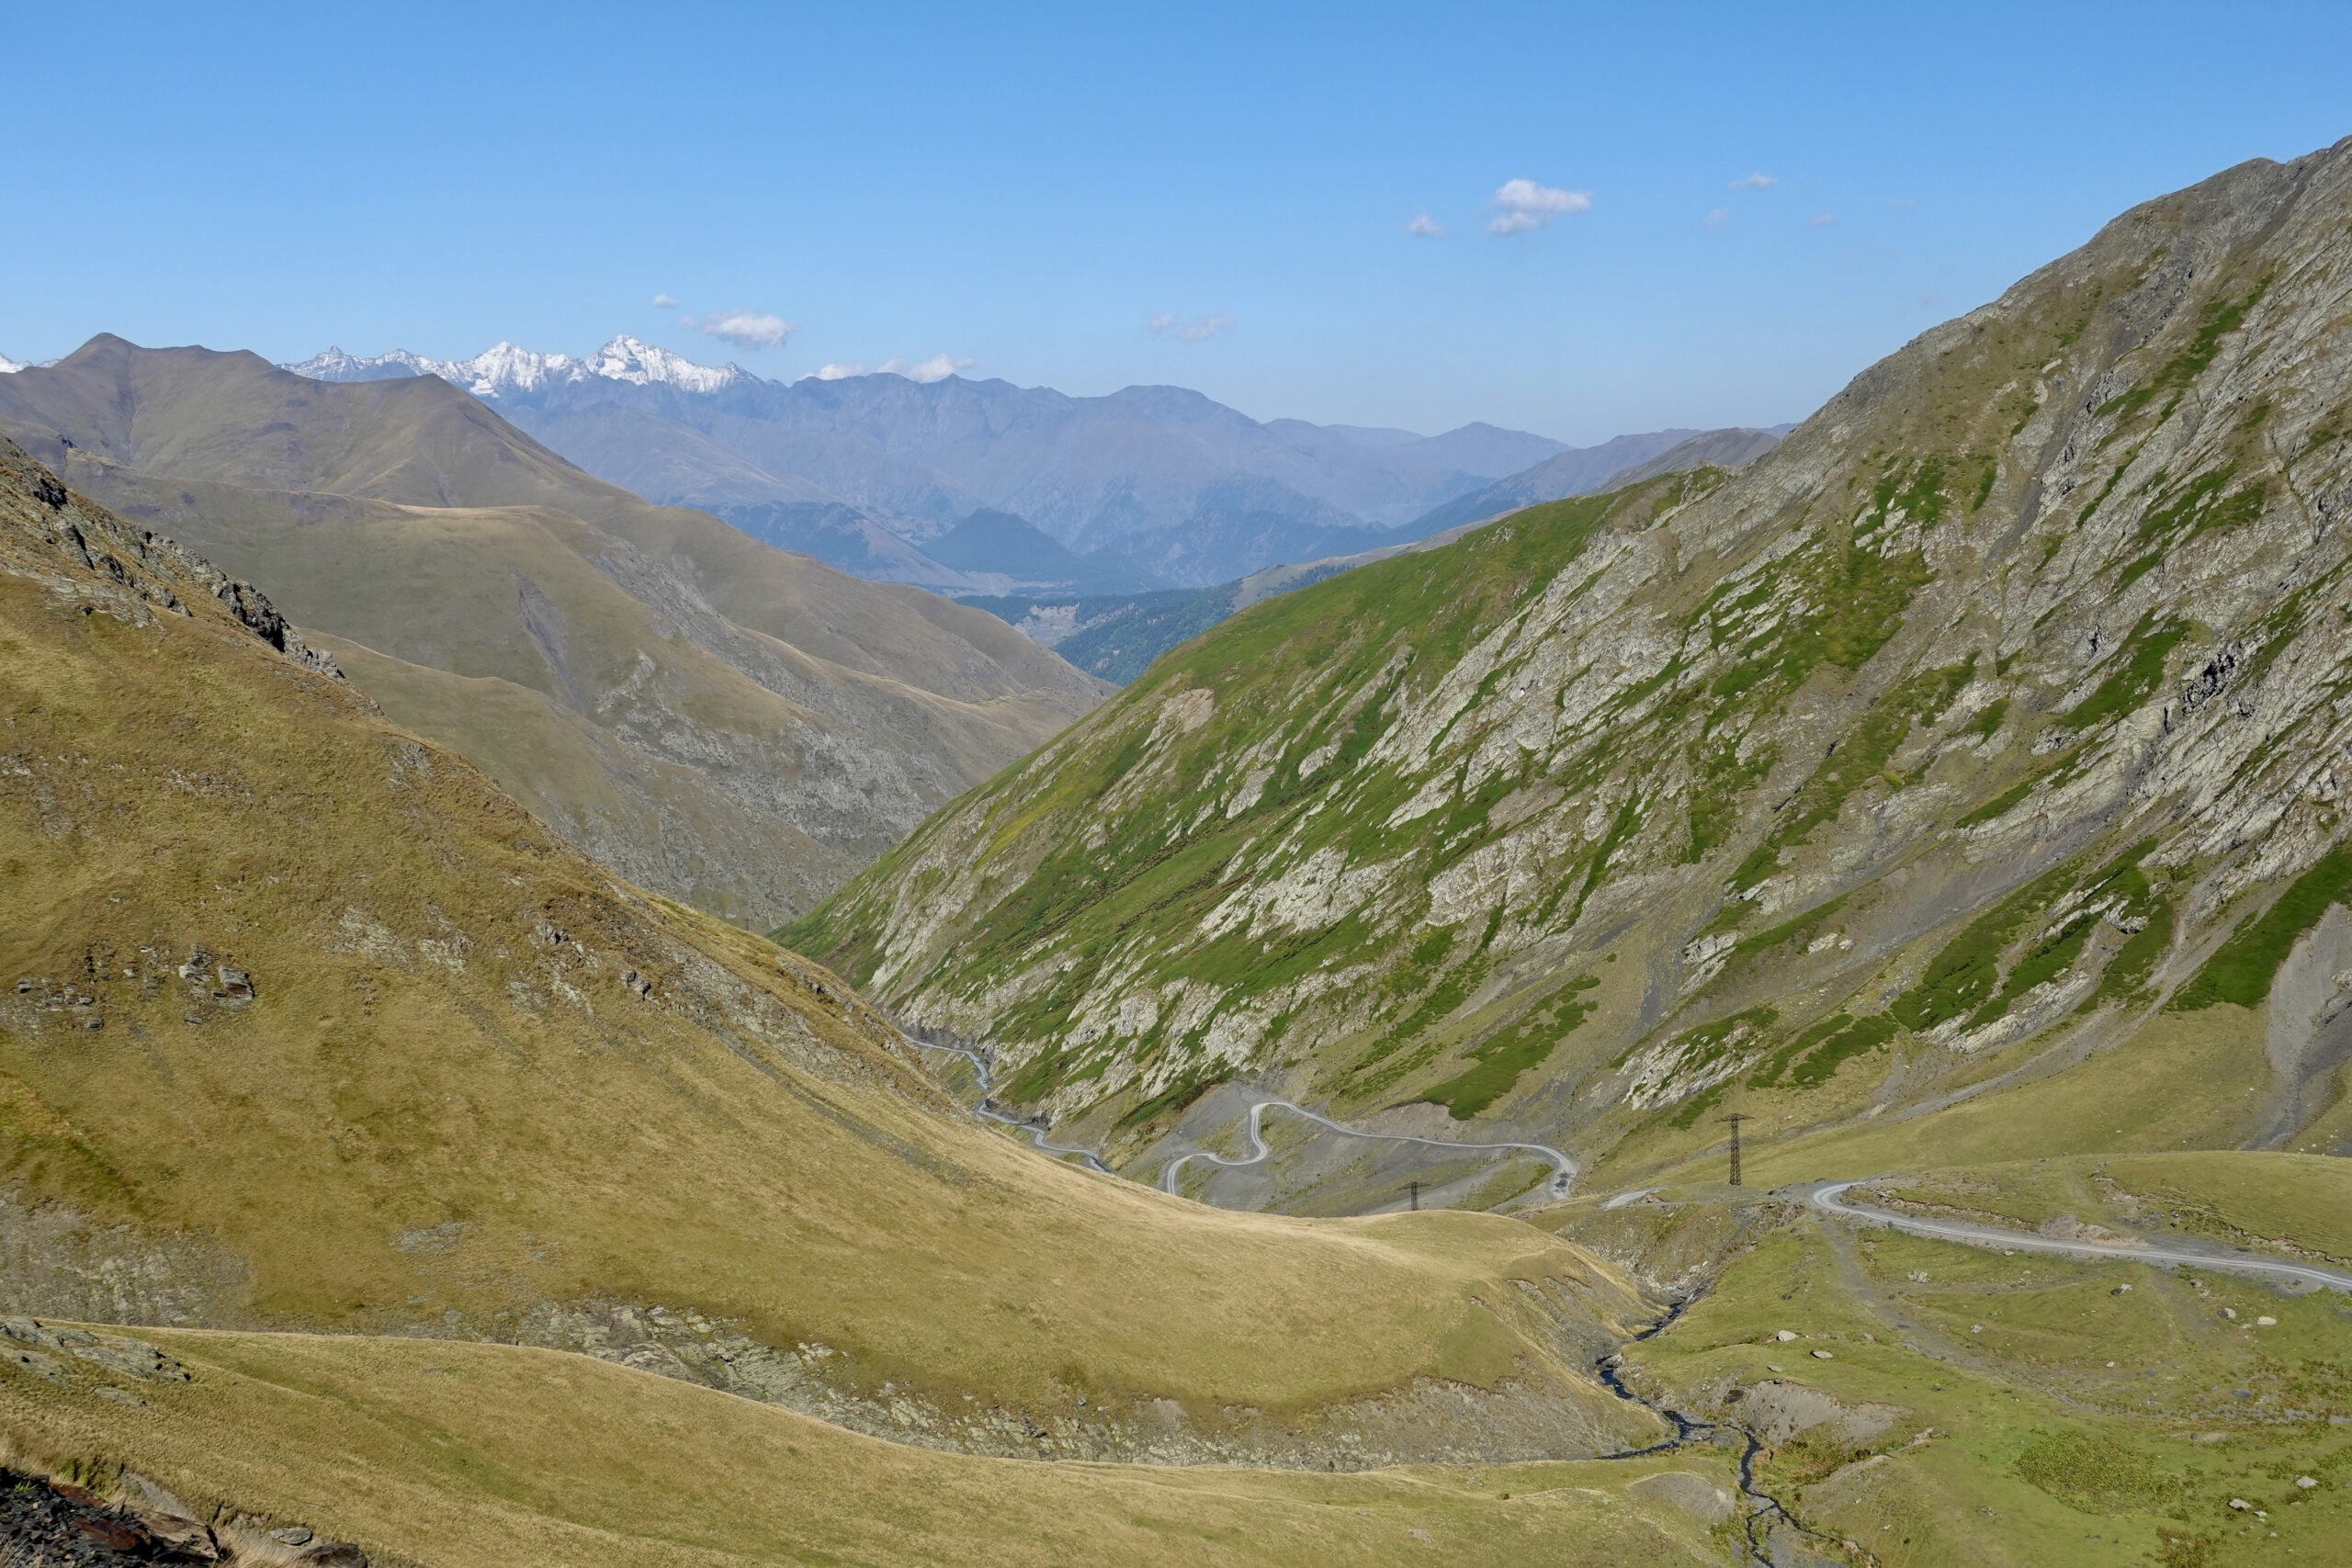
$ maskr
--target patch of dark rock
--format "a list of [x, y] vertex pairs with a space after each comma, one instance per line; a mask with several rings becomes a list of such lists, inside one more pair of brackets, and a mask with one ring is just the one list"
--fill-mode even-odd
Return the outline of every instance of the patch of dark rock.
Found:
[[112, 1568], [113, 1564], [219, 1562], [221, 1555], [209, 1529], [194, 1521], [108, 1505], [83, 1487], [0, 1467], [0, 1557], [23, 1568]]

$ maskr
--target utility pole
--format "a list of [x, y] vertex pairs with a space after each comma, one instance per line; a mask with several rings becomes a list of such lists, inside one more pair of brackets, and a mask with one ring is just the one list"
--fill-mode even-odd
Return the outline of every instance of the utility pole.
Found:
[[1739, 1134], [1739, 1124], [1748, 1118], [1743, 1113], [1734, 1113], [1720, 1120], [1730, 1124], [1729, 1169], [1729, 1186], [1737, 1187], [1742, 1186], [1741, 1154]]
[[1409, 1183], [1410, 1203], [1411, 1212], [1418, 1212], [1419, 1206], [1418, 1198], [1419, 1183], [1416, 1180]]

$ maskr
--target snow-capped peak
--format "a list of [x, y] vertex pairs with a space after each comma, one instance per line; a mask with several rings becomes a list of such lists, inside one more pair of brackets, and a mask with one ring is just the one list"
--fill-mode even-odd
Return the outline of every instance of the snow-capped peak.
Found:
[[360, 381], [390, 378], [435, 373], [434, 363], [401, 349], [370, 358], [352, 355], [334, 345], [308, 360], [279, 367], [307, 378], [330, 381]]
[[622, 333], [605, 344], [587, 363], [587, 372], [598, 377], [640, 384], [665, 384], [697, 392], [712, 392], [735, 380], [750, 378], [750, 373], [732, 364], [716, 368], [696, 364], [673, 353]]
[[24, 364], [11, 360], [4, 355], [0, 355], [0, 374], [13, 374], [27, 368]]
[[468, 360], [433, 360], [400, 349], [374, 357], [353, 356], [334, 346], [311, 359], [280, 367], [307, 378], [334, 381], [361, 381], [434, 374], [480, 398], [493, 399], [503, 393], [527, 393], [553, 384], [605, 379], [644, 385], [671, 385], [691, 392], [710, 393], [734, 381], [753, 378], [735, 365], [711, 368], [622, 333], [584, 360], [560, 353], [539, 354], [505, 341]]
[[548, 383], [582, 379], [588, 371], [582, 362], [560, 353], [541, 355], [503, 340], [473, 359], [453, 364], [448, 370], [435, 370], [447, 379], [455, 381], [478, 397], [493, 397], [503, 391], [532, 391]]

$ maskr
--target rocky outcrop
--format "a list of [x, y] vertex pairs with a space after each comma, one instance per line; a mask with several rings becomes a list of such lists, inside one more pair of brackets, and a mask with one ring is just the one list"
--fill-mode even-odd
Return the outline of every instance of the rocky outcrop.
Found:
[[[243, 626], [274, 649], [317, 671], [340, 676], [332, 657], [307, 645], [268, 599], [251, 584], [232, 578], [193, 551], [100, 508], [85, 509], [74, 495], [50, 472], [12, 446], [0, 451], [0, 482], [14, 483], [37, 504], [37, 509], [10, 509], [3, 514], [15, 529], [102, 581], [52, 579], [56, 591], [90, 598], [107, 613], [145, 625], [155, 613], [189, 614], [175, 586], [210, 595]], [[28, 568], [12, 561], [6, 569], [21, 572]]]

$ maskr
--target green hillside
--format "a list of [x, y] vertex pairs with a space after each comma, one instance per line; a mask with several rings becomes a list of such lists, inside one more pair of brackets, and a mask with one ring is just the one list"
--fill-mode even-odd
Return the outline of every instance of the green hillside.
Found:
[[1227, 1080], [1269, 1087], [1375, 1125], [1435, 1133], [1474, 1118], [1567, 1148], [1597, 1180], [1674, 1167], [1723, 1143], [1722, 1115], [1742, 1111], [1779, 1169], [1866, 1173], [1896, 1148], [1911, 1162], [2143, 1146], [2342, 1146], [2327, 978], [2352, 964], [2332, 761], [2345, 744], [2346, 539], [2334, 510], [2352, 471], [2352, 353], [2342, 314], [2352, 155], [2342, 148], [2282, 165], [2256, 162], [2124, 215], [2085, 247], [1871, 369], [1781, 446], [1734, 477], [1708, 470], [1516, 513], [1441, 550], [1373, 565], [1247, 610], [1179, 649], [1057, 741], [948, 807], [781, 939], [831, 963], [905, 1019], [995, 1045], [1008, 1098], [1043, 1110], [1138, 1177], [1227, 1134]]

